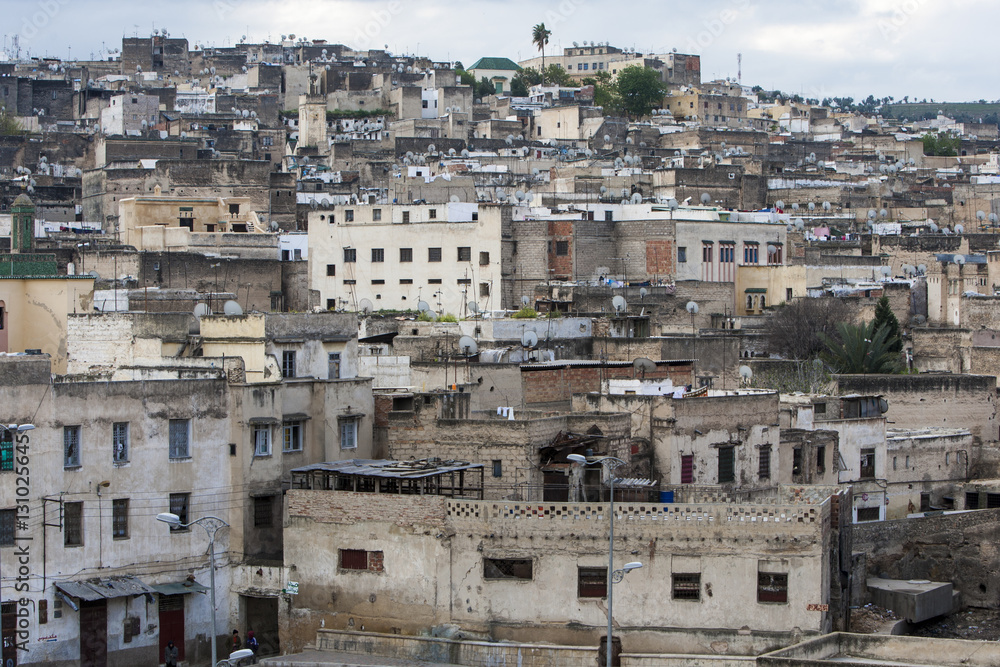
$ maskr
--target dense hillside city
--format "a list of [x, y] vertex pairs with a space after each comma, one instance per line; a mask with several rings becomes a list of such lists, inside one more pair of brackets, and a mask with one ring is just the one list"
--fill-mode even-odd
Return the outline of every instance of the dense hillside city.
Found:
[[1000, 664], [1000, 425], [997, 414], [1000, 361], [1000, 102], [788, 93], [737, 77], [707, 77], [700, 53], [651, 53], [590, 40], [555, 49], [552, 24], [525, 25], [534, 53], [481, 53], [463, 63], [295, 36], [210, 46], [156, 28], [84, 59], [32, 56], [11, 38], [0, 53], [0, 591], [3, 665], [486, 665], [639, 667]]

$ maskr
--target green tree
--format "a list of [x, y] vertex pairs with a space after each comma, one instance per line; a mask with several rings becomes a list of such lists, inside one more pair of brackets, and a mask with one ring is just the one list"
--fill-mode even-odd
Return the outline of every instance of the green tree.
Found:
[[839, 341], [824, 334], [819, 335], [827, 347], [824, 358], [836, 372], [844, 374], [877, 374], [896, 373], [901, 370], [898, 355], [891, 351], [887, 327], [883, 325], [876, 330], [874, 321], [859, 325], [845, 323], [838, 324]]
[[496, 95], [496, 88], [484, 75], [479, 82], [477, 87], [474, 92], [474, 96], [478, 98], [485, 98], [491, 95]]
[[923, 151], [925, 155], [934, 156], [957, 156], [961, 143], [961, 139], [957, 137], [944, 132], [939, 132], [938, 134], [928, 133], [922, 137]]
[[768, 319], [764, 328], [764, 334], [768, 347], [768, 352], [786, 359], [803, 361], [814, 358], [826, 349], [820, 335], [836, 336], [838, 323], [851, 320], [853, 313], [851, 307], [841, 298], [827, 297], [798, 299], [778, 307]]
[[529, 93], [528, 88], [525, 83], [523, 78], [516, 74], [511, 81], [510, 89], [512, 97], [527, 97]]
[[511, 94], [516, 97], [528, 97], [530, 87], [541, 83], [541, 74], [535, 69], [528, 68], [519, 70], [512, 79], [511, 84]]
[[654, 107], [659, 107], [662, 103], [666, 88], [660, 77], [659, 73], [651, 68], [635, 65], [624, 68], [618, 75], [615, 84], [622, 109], [630, 116], [640, 117], [648, 115]]
[[543, 79], [548, 81], [552, 85], [567, 87], [578, 87], [567, 70], [557, 64], [550, 64], [546, 69]]
[[592, 80], [595, 87], [594, 101], [594, 105], [603, 108], [605, 115], [616, 115], [621, 113], [622, 109], [621, 99], [616, 82], [608, 72], [604, 71], [599, 71]]
[[24, 134], [24, 130], [18, 121], [13, 115], [8, 113], [6, 107], [0, 107], [0, 136], [11, 136]]
[[544, 23], [539, 23], [532, 28], [532, 43], [541, 51], [542, 63], [542, 83], [544, 83], [545, 61], [545, 47], [549, 42], [549, 38], [551, 35], [551, 31], [547, 29]]
[[887, 329], [887, 340], [893, 353], [898, 354], [902, 351], [902, 341], [900, 333], [900, 325], [898, 320], [891, 308], [888, 296], [882, 296], [877, 303], [873, 322], [875, 330], [877, 330], [884, 325]]

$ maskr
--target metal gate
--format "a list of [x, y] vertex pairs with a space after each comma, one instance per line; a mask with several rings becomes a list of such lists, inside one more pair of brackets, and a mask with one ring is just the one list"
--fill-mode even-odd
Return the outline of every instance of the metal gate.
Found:
[[168, 641], [173, 641], [178, 650], [178, 662], [185, 660], [185, 636], [184, 632], [185, 626], [184, 609], [185, 595], [160, 595], [158, 608], [159, 614], [159, 662], [164, 663], [164, 651]]

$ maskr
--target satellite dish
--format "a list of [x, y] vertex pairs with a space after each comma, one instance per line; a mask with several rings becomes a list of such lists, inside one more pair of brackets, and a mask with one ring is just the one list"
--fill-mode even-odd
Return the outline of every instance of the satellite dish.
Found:
[[451, 203], [459, 203], [461, 200], [459, 196], [457, 195], [451, 195], [449, 199]]
[[88, 275], [92, 277], [96, 280], [100, 280], [100, 276], [99, 274], [96, 270], [92, 270], [88, 272]]
[[229, 300], [224, 303], [223, 310], [226, 316], [238, 316], [243, 315], [243, 308], [239, 304], [239, 303], [233, 300]]
[[814, 211], [816, 207], [815, 203], [813, 202], [809, 202], [808, 205], [808, 210], [810, 211]]
[[521, 338], [521, 342], [523, 346], [528, 348], [532, 348], [536, 346], [538, 341], [538, 335], [533, 331], [525, 331]]
[[781, 200], [777, 200], [779, 201], [775, 202], [775, 207], [780, 209], [784, 209], [785, 207], [785, 202]]
[[798, 203], [793, 203], [791, 207], [793, 211], [794, 210], [798, 210], [800, 208]]
[[522, 306], [526, 307], [530, 304], [530, 300], [528, 296], [527, 297], [526, 295], [521, 297], [521, 300]]
[[822, 207], [824, 211], [830, 211], [832, 207], [830, 202], [827, 201], [823, 202]]
[[634, 360], [633, 365], [634, 369], [644, 377], [647, 372], [655, 372], [656, 368], [657, 368], [655, 362], [645, 357], [639, 357]]
[[367, 315], [373, 312], [374, 307], [372, 302], [366, 298], [362, 298], [359, 303], [359, 308], [361, 312]]
[[212, 314], [207, 304], [203, 303], [199, 303], [194, 307], [193, 313], [196, 318], [200, 318], [207, 315]]
[[922, 315], [916, 315], [914, 318], [914, 322], [918, 325], [922, 325], [926, 323], [927, 319], [926, 316]]
[[745, 381], [749, 381], [753, 376], [753, 372], [750, 367], [745, 365], [741, 365], [738, 370], [740, 377]]
[[420, 300], [417, 305], [418, 312], [428, 312], [430, 309], [429, 305], [427, 302]]
[[462, 351], [465, 356], [472, 356], [478, 354], [478, 345], [472, 337], [468, 336], [462, 336], [458, 342], [459, 349]]
[[956, 234], [960, 234], [964, 233], [964, 226], [960, 224], [959, 224], [955, 226], [955, 232]]
[[984, 211], [980, 210], [976, 212], [976, 215], [977, 219], [981, 221], [985, 219], [986, 215]]
[[467, 305], [468, 310], [474, 314], [478, 314], [479, 310], [477, 302], [473, 301], [469, 301]]
[[881, 414], [885, 414], [888, 411], [889, 407], [887, 400], [883, 398], [879, 398], [879, 409]]
[[953, 256], [953, 261], [955, 264], [960, 266], [965, 264], [966, 260], [964, 255], [957, 254]]
[[891, 267], [887, 266], [883, 266], [879, 269], [883, 276], [887, 276], [891, 275], [892, 271]]
[[692, 315], [696, 315], [699, 311], [699, 307], [697, 303], [693, 301], [689, 301], [686, 306], [686, 310]]
[[925, 274], [927, 269], [926, 265], [925, 264], [921, 264], [916, 267], [917, 272], [920, 274]]
[[648, 290], [644, 287], [641, 287], [639, 291], [640, 297], [641, 299], [645, 298], [648, 294]]
[[616, 313], [620, 313], [626, 310], [627, 306], [627, 303], [624, 297], [620, 295], [616, 295], [612, 300], [613, 307], [615, 308]]

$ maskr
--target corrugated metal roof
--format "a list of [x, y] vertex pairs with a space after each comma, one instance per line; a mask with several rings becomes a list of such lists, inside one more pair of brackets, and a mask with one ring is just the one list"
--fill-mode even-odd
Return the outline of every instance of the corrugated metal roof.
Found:
[[153, 585], [152, 587], [158, 593], [162, 595], [173, 595], [193, 593], [205, 593], [209, 591], [209, 588], [200, 584], [195, 581], [185, 581]]
[[158, 592], [134, 576], [120, 577], [87, 580], [82, 582], [74, 581], [58, 581], [53, 583], [57, 588], [68, 595], [78, 598], [84, 601], [94, 601], [102, 599], [107, 599]]
[[372, 477], [395, 478], [420, 478], [460, 471], [483, 468], [483, 464], [473, 464], [468, 462], [451, 460], [439, 461], [426, 460], [404, 461], [354, 459], [352, 460], [318, 463], [292, 469], [291, 473], [305, 473], [317, 471], [335, 472], [339, 474]]

